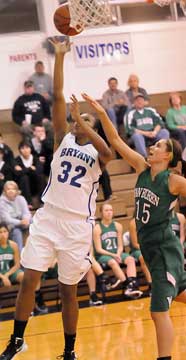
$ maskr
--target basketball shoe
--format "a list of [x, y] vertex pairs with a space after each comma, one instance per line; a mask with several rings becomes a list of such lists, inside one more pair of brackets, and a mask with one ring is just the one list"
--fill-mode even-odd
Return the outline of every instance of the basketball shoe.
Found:
[[14, 337], [12, 334], [9, 342], [5, 350], [0, 356], [0, 360], [9, 360], [13, 359], [16, 354], [22, 352], [26, 351], [28, 347], [22, 338]]
[[57, 359], [70, 360], [76, 360], [78, 359], [74, 351], [70, 351], [72, 352], [65, 352], [61, 355], [57, 356], [56, 360]]
[[98, 298], [97, 294], [94, 292], [93, 291], [90, 295], [89, 305], [92, 306], [98, 306], [103, 304], [102, 300]]
[[136, 278], [130, 277], [132, 278], [128, 278], [127, 281], [128, 283], [124, 291], [124, 295], [125, 295], [130, 298], [135, 299], [137, 299], [141, 297], [143, 293], [144, 292], [140, 291], [138, 286]]

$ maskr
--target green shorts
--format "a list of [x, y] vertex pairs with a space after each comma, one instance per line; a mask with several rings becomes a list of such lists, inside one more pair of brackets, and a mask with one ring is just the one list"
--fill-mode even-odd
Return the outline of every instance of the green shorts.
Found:
[[[107, 255], [101, 255], [97, 260], [100, 264], [105, 263], [107, 264], [111, 259], [115, 259], [111, 256]], [[122, 252], [121, 257], [122, 262], [124, 262], [129, 255], [130, 254], [124, 253], [123, 254]]]
[[138, 261], [139, 261], [140, 256], [142, 256], [141, 250], [137, 249], [132, 249], [134, 250], [131, 250], [130, 254], [133, 258], [134, 257], [135, 260]]
[[14, 283], [15, 285], [16, 281], [18, 274], [23, 272], [23, 270], [19, 269], [18, 270], [13, 273], [13, 274], [9, 276], [9, 279], [13, 285]]
[[184, 257], [182, 247], [179, 240], [173, 233], [171, 229], [168, 227], [165, 229], [159, 229], [158, 231], [152, 232], [146, 237], [144, 235], [140, 240], [140, 245], [142, 254], [151, 274], [152, 280], [152, 286], [151, 309], [152, 312], [161, 312], [168, 311], [172, 301], [179, 293], [186, 289], [186, 273], [184, 270]]

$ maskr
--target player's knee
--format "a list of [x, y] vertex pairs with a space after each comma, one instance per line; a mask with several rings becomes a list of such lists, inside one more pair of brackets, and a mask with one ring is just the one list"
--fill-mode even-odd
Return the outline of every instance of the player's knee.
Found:
[[62, 303], [69, 303], [76, 299], [77, 291], [77, 285], [68, 285], [60, 283], [60, 288]]
[[112, 268], [114, 267], [118, 267], [118, 264], [115, 259], [112, 259], [108, 261], [108, 265]]
[[27, 291], [31, 292], [35, 291], [40, 280], [41, 274], [43, 274], [37, 271], [31, 270], [26, 270], [24, 274], [24, 276], [22, 282], [22, 291]]

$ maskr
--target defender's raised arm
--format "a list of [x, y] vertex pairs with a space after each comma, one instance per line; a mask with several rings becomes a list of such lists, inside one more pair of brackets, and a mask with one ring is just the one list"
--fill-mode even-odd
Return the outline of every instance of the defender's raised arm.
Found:
[[130, 148], [120, 137], [117, 131], [110, 120], [102, 106], [95, 100], [88, 95], [84, 93], [83, 92], [82, 96], [85, 101], [98, 113], [100, 121], [101, 121], [105, 134], [106, 135], [108, 140], [113, 147], [135, 170], [139, 173], [144, 170], [147, 166], [147, 164], [144, 158], [139, 154]]

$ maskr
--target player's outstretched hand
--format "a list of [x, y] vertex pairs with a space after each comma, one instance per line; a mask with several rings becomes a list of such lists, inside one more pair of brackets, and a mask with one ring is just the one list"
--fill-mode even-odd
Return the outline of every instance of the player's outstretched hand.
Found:
[[94, 110], [95, 111], [98, 113], [105, 113], [105, 111], [103, 107], [94, 99], [85, 93], [83, 93], [81, 94], [83, 98]]
[[56, 54], [57, 53], [61, 53], [65, 54], [66, 52], [70, 51], [70, 45], [71, 45], [69, 41], [68, 40], [64, 40], [62, 43], [58, 38], [59, 37], [53, 37], [48, 40], [53, 46]]
[[79, 103], [75, 95], [73, 93], [72, 96], [70, 98], [72, 102], [70, 105], [70, 111], [72, 118], [78, 118], [76, 117], [81, 115], [80, 114]]

